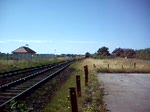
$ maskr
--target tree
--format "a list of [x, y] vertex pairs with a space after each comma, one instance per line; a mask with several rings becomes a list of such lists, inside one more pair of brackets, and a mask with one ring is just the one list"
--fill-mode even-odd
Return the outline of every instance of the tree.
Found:
[[144, 49], [136, 50], [136, 58], [140, 59], [149, 60], [150, 60], [150, 48], [148, 48]]
[[123, 56], [130, 58], [134, 58], [136, 53], [135, 52], [133, 49], [125, 49], [123, 54], [125, 55]]
[[117, 48], [112, 52], [114, 56], [120, 57], [122, 54], [123, 56], [124, 50], [120, 48]]
[[104, 47], [99, 48], [98, 52], [97, 50], [98, 55], [109, 56], [110, 54], [107, 47], [104, 46]]

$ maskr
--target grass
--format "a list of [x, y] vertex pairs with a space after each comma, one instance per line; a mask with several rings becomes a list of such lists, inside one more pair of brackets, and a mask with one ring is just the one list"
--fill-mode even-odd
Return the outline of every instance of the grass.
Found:
[[[95, 63], [97, 70], [97, 72], [112, 73], [150, 73], [150, 61], [143, 60], [129, 59], [124, 59], [118, 58], [120, 59], [106, 59], [100, 60], [100, 59], [98, 60], [94, 59], [89, 59], [94, 63]], [[134, 66], [134, 63], [136, 63], [136, 66]], [[109, 67], [108, 69], [108, 65], [109, 63]]]
[[[44, 112], [70, 112], [71, 107], [70, 102], [68, 99], [69, 93], [69, 89], [70, 87], [74, 87], [75, 85], [74, 81], [75, 82], [76, 75], [75, 77], [77, 71], [73, 73], [70, 78], [57, 92], [54, 96], [51, 102], [45, 107]], [[77, 63], [76, 63], [72, 66], [70, 67], [74, 67], [73, 68], [77, 66]]]
[[[98, 81], [96, 74], [96, 70], [93, 66], [93, 62], [89, 59], [87, 59], [80, 62], [77, 62], [69, 67], [76, 69], [76, 71], [72, 73], [70, 78], [56, 93], [53, 97], [49, 104], [45, 107], [44, 112], [71, 112], [71, 107], [70, 102], [68, 99], [69, 93], [69, 89], [70, 87], [74, 87], [76, 86], [75, 81], [76, 83], [76, 75], [80, 75], [81, 81], [82, 95], [81, 97], [77, 97], [78, 103], [78, 108], [79, 112], [96, 112], [94, 111], [101, 112], [105, 112], [105, 108], [104, 104], [102, 100], [103, 94], [101, 90], [100, 89], [100, 84]], [[83, 66], [86, 66], [84, 65], [88, 65], [89, 71], [89, 81], [88, 86], [85, 86], [84, 79], [84, 75]]]
[[56, 58], [54, 59], [48, 59], [34, 60], [17, 60], [19, 61], [15, 60], [4, 60], [0, 59], [0, 73], [7, 72], [7, 71], [11, 71], [19, 69], [27, 68], [36, 66], [48, 64], [57, 62], [71, 59], [73, 58]]
[[[81, 77], [81, 79], [82, 97], [77, 97], [78, 103], [78, 108], [79, 112], [106, 112], [106, 108], [104, 103], [103, 100], [103, 88], [101, 88], [101, 84], [99, 82], [97, 78], [97, 73], [100, 72], [111, 72], [120, 73], [124, 72], [131, 73], [137, 72], [138, 73], [150, 73], [150, 61], [137, 60], [133, 59], [104, 59], [100, 60], [96, 59], [86, 59], [84, 60], [76, 63], [71, 66], [72, 69], [72, 67], [77, 70], [76, 71], [72, 73], [71, 77], [70, 78], [61, 88], [53, 97], [52, 99], [46, 107], [45, 106], [44, 112], [71, 112], [71, 107], [70, 102], [68, 99], [69, 93], [69, 89], [70, 87], [74, 87], [76, 86], [75, 81], [76, 75], [80, 75]], [[84, 65], [88, 65], [89, 73], [89, 81], [88, 86], [85, 86], [84, 81], [84, 75], [83, 66], [86, 66]], [[136, 65], [134, 68], [134, 63], [136, 63]], [[95, 63], [96, 67], [93, 66]], [[108, 69], [108, 65], [109, 63], [109, 67]]]
[[5, 60], [0, 60], [0, 72], [2, 73], [3, 72], [15, 70], [19, 69], [26, 68], [34, 66], [43, 65], [41, 64], [46, 64], [48, 61], [49, 63], [53, 60], [45, 61], [40, 60], [42, 61], [38, 61], [32, 60], [33, 61], [21, 60], [18, 61], [14, 60], [7, 60], [9, 61]]
[[[75, 70], [71, 75], [70, 77], [61, 87], [55, 94], [49, 103], [45, 106], [44, 111], [45, 112], [71, 112], [71, 107], [69, 97], [68, 99], [69, 93], [69, 89], [70, 87], [74, 87], [76, 86], [75, 81], [76, 83], [76, 75], [80, 75], [81, 79], [82, 97], [77, 97], [78, 103], [78, 108], [79, 112], [106, 112], [105, 103], [104, 105], [103, 98], [103, 90], [99, 88], [101, 86], [97, 78], [97, 72], [108, 72], [113, 73], [111, 72], [120, 73], [124, 72], [131, 73], [135, 73], [133, 72], [140, 73], [150, 73], [150, 61], [137, 60], [133, 59], [102, 59], [104, 60], [96, 59], [86, 59], [80, 62], [77, 62], [70, 66], [70, 68], [76, 69]], [[84, 75], [83, 66], [86, 66], [84, 65], [88, 65], [89, 73], [89, 81], [88, 86], [85, 86], [84, 81]], [[134, 63], [136, 63], [136, 65], [134, 68]], [[94, 63], [96, 66], [95, 68], [93, 65]], [[109, 63], [109, 67], [108, 69], [108, 65]]]

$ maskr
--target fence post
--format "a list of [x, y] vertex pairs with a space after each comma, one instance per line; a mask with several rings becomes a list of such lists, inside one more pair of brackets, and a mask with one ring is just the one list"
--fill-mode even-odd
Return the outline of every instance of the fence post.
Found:
[[123, 66], [122, 64], [122, 68], [123, 70]]
[[76, 78], [76, 83], [78, 96], [81, 97], [81, 86], [80, 79], [80, 75], [77, 75]]
[[109, 69], [109, 65], [108, 63], [108, 67]]
[[7, 54], [7, 65], [8, 63], [8, 52]]
[[97, 65], [93, 64], [93, 67], [96, 68], [96, 66]]
[[88, 85], [88, 66], [86, 66], [88, 65], [84, 66], [85, 78], [85, 85]]
[[76, 95], [76, 91], [74, 87], [69, 88], [70, 90], [70, 98], [71, 102], [72, 112], [78, 112], [78, 108]]
[[136, 67], [136, 63], [134, 63], [134, 70]]
[[17, 70], [18, 68], [18, 59], [19, 61], [18, 57], [18, 53], [17, 56]]

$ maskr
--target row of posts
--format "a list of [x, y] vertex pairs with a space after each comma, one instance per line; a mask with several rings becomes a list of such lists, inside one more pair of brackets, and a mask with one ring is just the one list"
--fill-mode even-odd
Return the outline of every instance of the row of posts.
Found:
[[[70, 90], [70, 98], [71, 102], [72, 112], [78, 112], [77, 98], [76, 94], [76, 90], [77, 88], [77, 93], [78, 97], [81, 97], [81, 86], [80, 75], [77, 75], [76, 78], [76, 88], [74, 87], [69, 88]], [[85, 80], [85, 86], [89, 85], [88, 84], [88, 66], [86, 66], [88, 65], [84, 66]]]
[[[81, 86], [80, 75], [77, 75], [76, 78], [76, 88], [74, 87], [69, 88], [70, 90], [70, 98], [71, 102], [72, 112], [78, 112], [77, 98], [76, 94], [76, 90], [77, 88], [77, 93], [78, 97], [81, 97]], [[89, 74], [88, 70], [88, 66], [86, 66], [88, 65], [84, 66], [85, 80], [85, 86], [89, 85], [88, 84], [88, 74]], [[136, 68], [136, 63], [134, 63], [134, 68]], [[93, 66], [94, 67], [96, 67], [95, 63]], [[108, 63], [108, 67], [109, 69], [109, 65]], [[122, 67], [123, 69], [123, 64]]]
[[[136, 67], [136, 63], [134, 63], [134, 70]], [[110, 65], [108, 63], [107, 67], [110, 68]], [[123, 66], [122, 64], [122, 68], [123, 70]]]

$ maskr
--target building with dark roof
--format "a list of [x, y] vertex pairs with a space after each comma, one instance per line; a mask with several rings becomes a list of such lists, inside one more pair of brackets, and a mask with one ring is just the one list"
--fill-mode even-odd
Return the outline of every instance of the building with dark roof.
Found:
[[28, 47], [23, 46], [21, 47], [20, 47], [17, 49], [11, 52], [14, 54], [36, 54], [36, 52]]
[[23, 46], [16, 49], [17, 50], [12, 51], [13, 55], [13, 58], [18, 60], [19, 59], [24, 59], [27, 60], [25, 59], [30, 60], [34, 57], [32, 56], [36, 54], [36, 52], [28, 47]]

